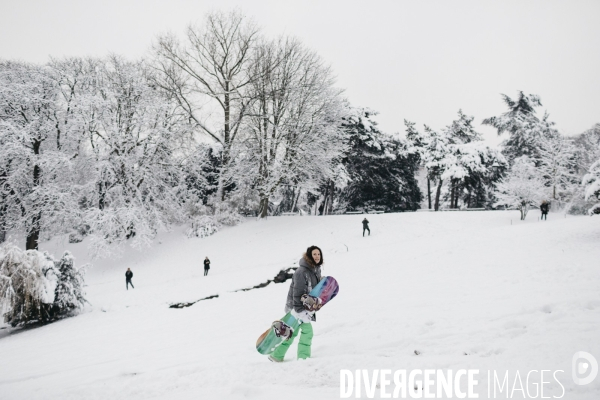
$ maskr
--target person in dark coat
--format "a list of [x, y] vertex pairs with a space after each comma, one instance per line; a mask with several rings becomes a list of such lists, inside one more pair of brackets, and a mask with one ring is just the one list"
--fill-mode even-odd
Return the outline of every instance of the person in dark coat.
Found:
[[134, 287], [131, 281], [133, 275], [132, 271], [128, 268], [125, 275], [126, 277], [126, 287], [128, 291], [129, 284], [130, 285], [131, 285], [133, 289]]
[[544, 200], [541, 204], [540, 206], [541, 214], [542, 214], [541, 219], [543, 219], [547, 220], [547, 215], [549, 211], [550, 205], [548, 201]]
[[204, 276], [207, 276], [208, 272], [208, 271], [210, 268], [210, 261], [207, 256], [206, 258], [205, 256], [204, 265]]
[[365, 217], [362, 222], [363, 226], [363, 238], [366, 230], [367, 231], [368, 231], [370, 237], [370, 232], [369, 225], [368, 227], [369, 222]]
[[311, 322], [316, 320], [315, 315], [315, 311], [308, 311], [304, 306], [302, 299], [302, 295], [307, 294], [318, 284], [321, 279], [321, 266], [323, 263], [323, 256], [320, 248], [316, 246], [310, 246], [299, 262], [299, 266], [293, 276], [286, 302], [285, 309], [285, 313], [289, 312], [302, 322], [299, 326], [293, 333], [292, 337], [279, 345], [269, 357], [269, 360], [276, 362], [282, 362], [287, 351], [297, 335], [301, 331], [297, 354], [298, 359], [303, 359], [310, 358], [313, 333]]

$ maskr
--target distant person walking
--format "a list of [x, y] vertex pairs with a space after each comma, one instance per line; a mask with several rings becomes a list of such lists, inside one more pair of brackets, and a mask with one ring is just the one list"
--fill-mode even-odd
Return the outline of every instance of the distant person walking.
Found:
[[129, 286], [130, 284], [134, 289], [134, 286], [131, 281], [133, 275], [132, 271], [128, 268], [125, 275], [126, 279], [126, 285], [127, 291]]
[[547, 220], [547, 215], [549, 211], [550, 205], [548, 201], [545, 200], [541, 203], [540, 207], [541, 213], [541, 219], [543, 219]]
[[204, 265], [204, 276], [207, 276], [208, 272], [210, 268], [210, 261], [207, 256], [206, 258], [205, 256]]
[[368, 227], [369, 221], [365, 217], [362, 222], [363, 226], [363, 238], [365, 234], [365, 231], [368, 231], [370, 237], [370, 232], [369, 225]]

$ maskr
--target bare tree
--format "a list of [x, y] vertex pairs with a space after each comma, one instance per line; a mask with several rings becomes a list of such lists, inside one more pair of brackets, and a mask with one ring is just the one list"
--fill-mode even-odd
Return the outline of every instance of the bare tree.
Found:
[[[154, 46], [156, 68], [161, 72], [158, 76], [157, 83], [164, 89], [170, 92], [177, 102], [181, 111], [192, 121], [197, 129], [211, 138], [222, 146], [221, 165], [222, 170], [218, 186], [218, 198], [224, 199], [225, 176], [231, 161], [231, 150], [236, 140], [250, 100], [244, 91], [254, 78], [248, 73], [249, 67], [253, 63], [252, 51], [254, 44], [258, 37], [259, 30], [253, 22], [249, 21], [238, 10], [227, 13], [217, 12], [209, 13], [204, 20], [203, 25], [189, 25], [186, 31], [186, 40], [182, 43], [172, 34], [160, 36]], [[214, 114], [220, 115], [215, 121]]]

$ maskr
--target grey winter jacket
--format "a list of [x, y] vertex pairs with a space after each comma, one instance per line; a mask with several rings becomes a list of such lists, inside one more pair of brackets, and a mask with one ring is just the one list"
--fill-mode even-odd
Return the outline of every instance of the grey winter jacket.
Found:
[[318, 283], [321, 279], [321, 266], [316, 266], [315, 268], [311, 267], [307, 261], [302, 257], [299, 262], [299, 266], [293, 275], [288, 294], [285, 309], [286, 313], [293, 309], [301, 313], [304, 309], [301, 300], [301, 296], [304, 294], [308, 294]]

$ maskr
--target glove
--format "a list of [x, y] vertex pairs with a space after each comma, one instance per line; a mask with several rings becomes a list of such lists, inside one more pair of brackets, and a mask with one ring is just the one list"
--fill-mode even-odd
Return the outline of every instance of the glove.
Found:
[[322, 306], [322, 301], [320, 298], [311, 296], [306, 294], [304, 294], [301, 298], [302, 303], [306, 310], [311, 311], [318, 311]]

